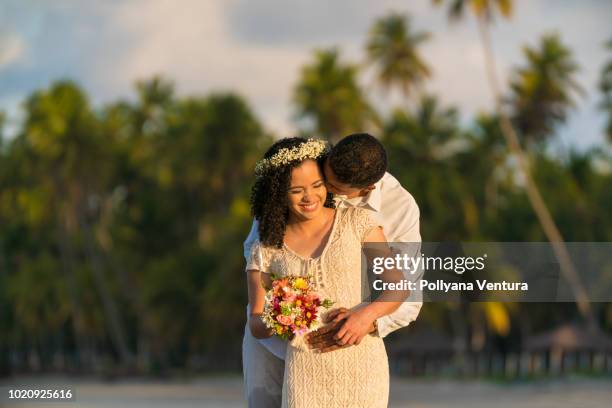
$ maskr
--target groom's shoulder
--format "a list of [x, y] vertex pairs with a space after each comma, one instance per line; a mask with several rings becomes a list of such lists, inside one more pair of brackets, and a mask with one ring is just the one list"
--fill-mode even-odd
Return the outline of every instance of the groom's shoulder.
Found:
[[418, 207], [416, 201], [410, 192], [405, 188], [401, 184], [394, 176], [387, 172], [386, 172], [381, 181], [381, 190], [380, 192], [383, 198], [383, 201], [390, 201], [399, 202], [405, 205], [415, 206]]
[[385, 173], [381, 180], [381, 185], [383, 189], [390, 189], [395, 188], [398, 186], [402, 188], [403, 188], [399, 182], [393, 175], [388, 172], [385, 172]]

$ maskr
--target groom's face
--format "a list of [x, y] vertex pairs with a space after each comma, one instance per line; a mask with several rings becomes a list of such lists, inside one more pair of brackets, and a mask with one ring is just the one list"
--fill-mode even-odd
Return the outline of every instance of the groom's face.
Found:
[[329, 191], [336, 195], [344, 196], [348, 199], [366, 195], [373, 189], [369, 187], [363, 188], [355, 188], [348, 184], [340, 182], [330, 166], [327, 160], [324, 165], [324, 169], [326, 181], [326, 185]]

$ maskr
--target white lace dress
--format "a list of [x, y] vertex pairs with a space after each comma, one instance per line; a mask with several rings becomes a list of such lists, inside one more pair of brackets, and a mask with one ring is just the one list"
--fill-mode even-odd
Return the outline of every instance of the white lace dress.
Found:
[[[283, 407], [303, 407], [348, 408], [387, 407], [389, 386], [388, 361], [383, 341], [379, 337], [367, 335], [358, 346], [353, 346], [327, 353], [315, 353], [307, 348], [302, 337], [295, 338], [289, 345], [286, 355], [283, 392]], [[247, 268], [279, 276], [294, 275], [313, 275], [317, 291], [324, 297], [335, 301], [334, 307], [353, 307], [362, 302], [361, 244], [369, 231], [376, 225], [366, 210], [358, 208], [340, 208], [336, 212], [332, 230], [327, 243], [319, 257], [306, 259], [298, 255], [285, 245], [281, 249], [264, 246], [255, 241]]]

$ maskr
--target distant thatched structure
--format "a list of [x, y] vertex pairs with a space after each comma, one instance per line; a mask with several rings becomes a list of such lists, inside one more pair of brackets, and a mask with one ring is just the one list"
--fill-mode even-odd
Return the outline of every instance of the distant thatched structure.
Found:
[[439, 373], [448, 363], [455, 351], [452, 339], [447, 335], [441, 333], [428, 326], [416, 324], [415, 327], [411, 325], [407, 331], [386, 344], [391, 370], [396, 374], [418, 375]]
[[541, 371], [536, 367], [540, 367], [547, 373], [562, 373], [574, 369], [582, 369], [590, 371], [599, 371], [608, 372], [610, 365], [610, 356], [612, 352], [612, 337], [597, 328], [590, 328], [584, 325], [574, 323], [563, 325], [548, 332], [530, 337], [525, 341], [525, 349], [530, 355], [530, 371]]
[[450, 336], [442, 334], [428, 326], [422, 326], [405, 334], [387, 346], [387, 351], [389, 355], [399, 357], [430, 354], [443, 355], [452, 355], [455, 351], [453, 342]]
[[503, 376], [508, 378], [527, 377], [536, 375], [557, 375], [578, 370], [590, 372], [609, 372], [612, 367], [612, 337], [599, 329], [591, 329], [578, 323], [562, 325], [550, 331], [532, 336], [524, 340], [522, 349], [509, 353], [500, 353], [494, 350], [468, 353], [458, 348], [452, 337], [418, 321], [406, 330], [396, 335], [386, 343], [391, 370], [396, 374], [405, 375], [435, 375], [445, 373], [452, 373], [464, 376]]
[[578, 324], [567, 324], [559, 327], [548, 332], [530, 337], [526, 341], [525, 350], [533, 352], [552, 350], [557, 350], [565, 352], [580, 352], [584, 351], [603, 352], [612, 352], [612, 336], [607, 335], [598, 329], [590, 329], [585, 326]]

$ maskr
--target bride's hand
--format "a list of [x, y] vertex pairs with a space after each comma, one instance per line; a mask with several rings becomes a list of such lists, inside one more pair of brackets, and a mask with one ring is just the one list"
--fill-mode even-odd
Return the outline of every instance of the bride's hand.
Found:
[[261, 313], [251, 313], [248, 320], [249, 328], [253, 337], [259, 339], [263, 339], [267, 338], [272, 337], [274, 332], [270, 329], [268, 329], [261, 319]]
[[[325, 353], [330, 352], [350, 346], [350, 344], [342, 345], [336, 340], [335, 336], [338, 331], [343, 325], [348, 317], [354, 312], [344, 307], [340, 307], [332, 310], [323, 317], [324, 326], [313, 332], [306, 335], [306, 341], [311, 349], [316, 352]], [[372, 323], [368, 330], [368, 334], [375, 331], [375, 327], [372, 321]]]
[[363, 307], [341, 313], [340, 313], [335, 317], [334, 321], [338, 321], [346, 319], [334, 336], [334, 338], [340, 346], [350, 345], [358, 345], [364, 337], [373, 331], [375, 318], [369, 310]]

